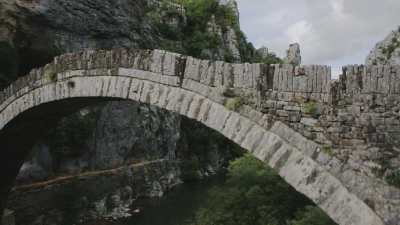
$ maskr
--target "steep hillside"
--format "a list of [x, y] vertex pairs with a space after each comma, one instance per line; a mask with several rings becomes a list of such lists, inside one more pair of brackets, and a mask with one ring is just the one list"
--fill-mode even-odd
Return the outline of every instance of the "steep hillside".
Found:
[[400, 64], [400, 26], [398, 29], [391, 32], [385, 39], [380, 42], [377, 43], [373, 50], [371, 50], [371, 51], [367, 57], [365, 64], [368, 65], [387, 65], [392, 64], [396, 65]]

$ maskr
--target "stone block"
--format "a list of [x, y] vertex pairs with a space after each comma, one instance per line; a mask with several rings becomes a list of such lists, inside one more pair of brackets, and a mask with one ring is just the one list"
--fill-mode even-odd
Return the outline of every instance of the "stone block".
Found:
[[4, 211], [1, 225], [15, 225], [15, 217], [14, 212], [7, 209], [4, 210]]

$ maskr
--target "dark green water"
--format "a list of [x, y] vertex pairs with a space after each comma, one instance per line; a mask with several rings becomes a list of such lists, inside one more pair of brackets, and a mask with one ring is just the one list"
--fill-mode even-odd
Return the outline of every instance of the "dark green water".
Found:
[[191, 222], [196, 212], [206, 201], [207, 192], [213, 187], [220, 185], [224, 182], [224, 176], [217, 176], [202, 181], [191, 183], [185, 183], [175, 188], [164, 197], [157, 200], [151, 199], [143, 199], [139, 200], [134, 203], [135, 208], [141, 209], [141, 213], [135, 215], [126, 221], [120, 222], [120, 225], [189, 225]]

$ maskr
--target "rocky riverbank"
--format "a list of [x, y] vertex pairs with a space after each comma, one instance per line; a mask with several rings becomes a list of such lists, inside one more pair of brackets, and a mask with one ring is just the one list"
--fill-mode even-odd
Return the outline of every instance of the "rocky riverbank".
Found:
[[10, 196], [9, 204], [16, 213], [18, 224], [51, 225], [56, 224], [77, 223], [82, 223], [95, 220], [99, 218], [103, 218], [115, 220], [117, 219], [131, 216], [131, 208], [138, 197], [161, 197], [166, 192], [181, 182], [178, 163], [165, 160], [158, 160], [147, 162], [139, 163], [108, 170], [95, 171], [60, 177], [51, 180], [15, 187]]

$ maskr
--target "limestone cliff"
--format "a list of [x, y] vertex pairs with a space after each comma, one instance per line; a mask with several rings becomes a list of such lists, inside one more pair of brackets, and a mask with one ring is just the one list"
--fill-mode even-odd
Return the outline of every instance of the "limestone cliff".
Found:
[[367, 57], [365, 64], [368, 65], [389, 65], [391, 64], [396, 65], [400, 64], [400, 28], [398, 28], [398, 29], [391, 32], [385, 39], [380, 42], [377, 43], [375, 47], [371, 51]]

